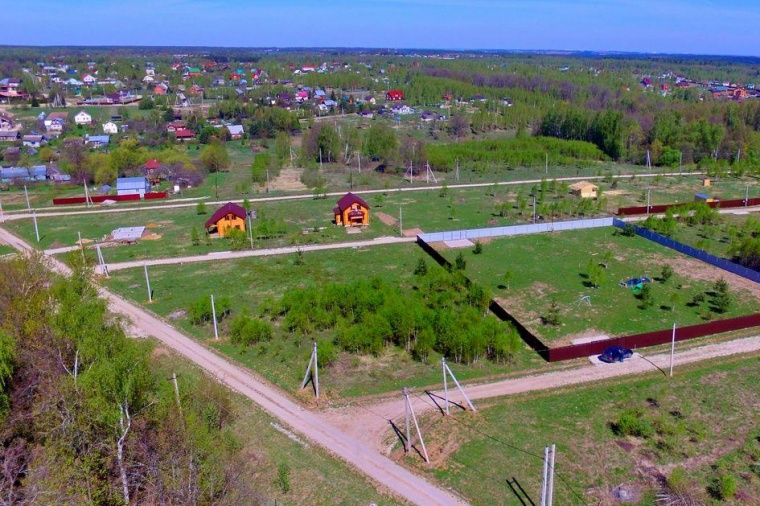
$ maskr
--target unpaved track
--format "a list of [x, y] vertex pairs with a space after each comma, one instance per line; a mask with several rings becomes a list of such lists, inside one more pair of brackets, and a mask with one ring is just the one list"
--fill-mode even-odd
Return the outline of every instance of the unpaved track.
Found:
[[[493, 398], [564, 387], [629, 375], [656, 372], [661, 373], [666, 382], [670, 363], [670, 353], [649, 356], [640, 356], [622, 363], [593, 365], [483, 384], [465, 386], [467, 395], [472, 400]], [[361, 439], [383, 453], [389, 453], [393, 435], [388, 420], [397, 420], [404, 415], [404, 405], [400, 392], [396, 398], [364, 404], [360, 401], [353, 405], [325, 410], [324, 414], [330, 421], [350, 436]], [[716, 344], [707, 345], [676, 353], [674, 361], [674, 375], [678, 375], [678, 367], [690, 363], [738, 354], [753, 353], [760, 351], [760, 335]], [[419, 413], [441, 409], [420, 389], [410, 396], [415, 412]], [[450, 384], [449, 400], [465, 406], [465, 400], [454, 386]], [[443, 399], [443, 391], [432, 391], [438, 396]], [[443, 401], [437, 400], [438, 406], [443, 406]], [[452, 407], [454, 413], [459, 408]]]
[[[309, 411], [289, 399], [277, 389], [261, 381], [250, 373], [236, 366], [142, 309], [109, 292], [103, 288], [99, 288], [100, 293], [108, 302], [111, 310], [128, 318], [132, 326], [148, 335], [154, 336], [165, 344], [204, 369], [219, 381], [250, 399], [280, 421], [345, 461], [395, 495], [417, 505], [466, 505], [465, 501], [449, 492], [435, 486], [373, 450], [358, 439], [348, 437], [330, 423], [322, 414]], [[23, 251], [28, 251], [32, 247], [0, 228], [0, 242], [5, 242]], [[51, 258], [51, 268], [66, 275], [70, 270], [63, 264]]]

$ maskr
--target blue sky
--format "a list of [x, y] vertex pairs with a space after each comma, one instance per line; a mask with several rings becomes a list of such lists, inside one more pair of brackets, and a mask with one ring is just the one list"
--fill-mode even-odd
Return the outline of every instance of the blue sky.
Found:
[[579, 0], [306, 0], [231, 1], [225, 0], [0, 0], [4, 28], [0, 33], [0, 44], [21, 45], [182, 45], [264, 47], [354, 47], [460, 49], [539, 49], [628, 51], [744, 55], [760, 56], [755, 33], [760, 25], [760, 3], [756, 0]]

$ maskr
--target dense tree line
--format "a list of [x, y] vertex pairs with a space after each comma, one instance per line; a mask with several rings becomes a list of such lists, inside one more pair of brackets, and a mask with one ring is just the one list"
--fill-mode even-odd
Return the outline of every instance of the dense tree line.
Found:
[[92, 504], [111, 505], [134, 504], [251, 504], [258, 500], [246, 476], [247, 472], [238, 450], [239, 445], [228, 428], [234, 416], [228, 392], [213, 382], [182, 378], [180, 391], [175, 393], [167, 371], [151, 359], [151, 342], [128, 339], [81, 268], [69, 280], [52, 276], [39, 257], [16, 258], [0, 262], [0, 385], [3, 395], [0, 432], [0, 502], [4, 504]]

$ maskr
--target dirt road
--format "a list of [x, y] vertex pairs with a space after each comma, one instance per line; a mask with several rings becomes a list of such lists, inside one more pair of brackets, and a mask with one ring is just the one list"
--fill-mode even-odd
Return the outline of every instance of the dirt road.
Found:
[[[478, 385], [465, 386], [468, 397], [472, 400], [494, 398], [593, 382], [622, 376], [660, 371], [665, 382], [669, 373], [670, 353], [647, 356], [637, 355], [632, 359], [623, 363], [591, 365], [577, 368]], [[348, 407], [325, 410], [324, 414], [329, 421], [350, 436], [361, 439], [376, 450], [387, 454], [394, 440], [389, 420], [398, 420], [404, 415], [404, 406], [400, 393], [395, 398], [379, 401], [375, 400], [370, 404], [357, 403]], [[760, 351], [760, 335], [722, 343], [703, 346], [676, 353], [674, 361], [674, 375], [678, 375], [678, 367], [686, 364], [733, 355]], [[416, 413], [438, 410], [443, 406], [442, 400], [437, 400], [438, 405], [421, 390], [411, 398]], [[449, 399], [461, 405], [466, 405], [463, 396], [450, 384]], [[442, 399], [443, 391], [433, 392]], [[478, 403], [474, 402], [477, 410]]]
[[[304, 252], [339, 249], [347, 249], [392, 244], [415, 242], [417, 237], [379, 237], [373, 240], [317, 245], [309, 245], [268, 249], [237, 251], [215, 252], [204, 255], [200, 255], [129, 262], [115, 263], [107, 263], [108, 272], [131, 268], [156, 265], [168, 265], [199, 262], [235, 259], [240, 258], [292, 254], [300, 250]], [[100, 267], [96, 267], [96, 272], [100, 272]]]

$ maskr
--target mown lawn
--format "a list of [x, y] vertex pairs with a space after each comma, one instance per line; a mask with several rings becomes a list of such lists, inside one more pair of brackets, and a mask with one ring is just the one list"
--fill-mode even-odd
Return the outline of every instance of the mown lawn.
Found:
[[[698, 364], [677, 368], [672, 380], [655, 371], [646, 377], [625, 377], [590, 386], [490, 400], [479, 403], [477, 415], [458, 413], [450, 417], [441, 417], [438, 413], [426, 415], [422, 421], [425, 441], [434, 465], [426, 466], [417, 455], [399, 457], [419, 471], [428, 473], [442, 484], [460, 491], [475, 505], [511, 505], [520, 503], [507, 484], [507, 480], [517, 480], [535, 504], [539, 504], [544, 446], [556, 444], [554, 503], [563, 505], [614, 504], [613, 489], [622, 486], [634, 493], [634, 504], [655, 506], [656, 493], [661, 491], [660, 478], [675, 478], [674, 469], [683, 468], [682, 488], [690, 495], [709, 504], [750, 504], [760, 496], [760, 434], [756, 425], [760, 412], [758, 355], [728, 359], [720, 363]], [[719, 503], [706, 490], [722, 476], [731, 476], [737, 486], [737, 497]], [[644, 436], [623, 435], [616, 425], [626, 412], [635, 415]]]
[[[625, 237], [613, 228], [594, 229], [494, 239], [483, 245], [482, 254], [474, 254], [474, 248], [444, 251], [444, 255], [453, 264], [460, 252], [466, 262], [466, 274], [496, 297], [524, 324], [540, 337], [550, 342], [569, 344], [570, 337], [578, 334], [619, 336], [669, 328], [675, 322], [680, 326], [701, 323], [709, 319], [717, 319], [749, 314], [760, 310], [760, 304], [751, 293], [732, 288], [735, 302], [725, 314], [718, 314], [712, 302], [713, 282], [704, 281], [706, 271], [713, 272], [718, 279], [721, 271], [639, 237]], [[619, 286], [619, 282], [641, 276], [651, 277], [652, 307], [642, 308], [642, 302], [631, 290]], [[600, 286], [593, 287], [588, 276], [589, 264], [604, 265]], [[553, 300], [559, 311], [560, 325], [547, 325], [542, 322], [548, 315]], [[671, 265], [675, 274], [667, 281], [661, 280], [661, 272], [664, 265]], [[704, 294], [705, 300], [699, 304], [693, 302], [697, 294]], [[504, 277], [508, 271], [510, 275], [508, 287]], [[581, 299], [589, 296], [590, 306]]]

